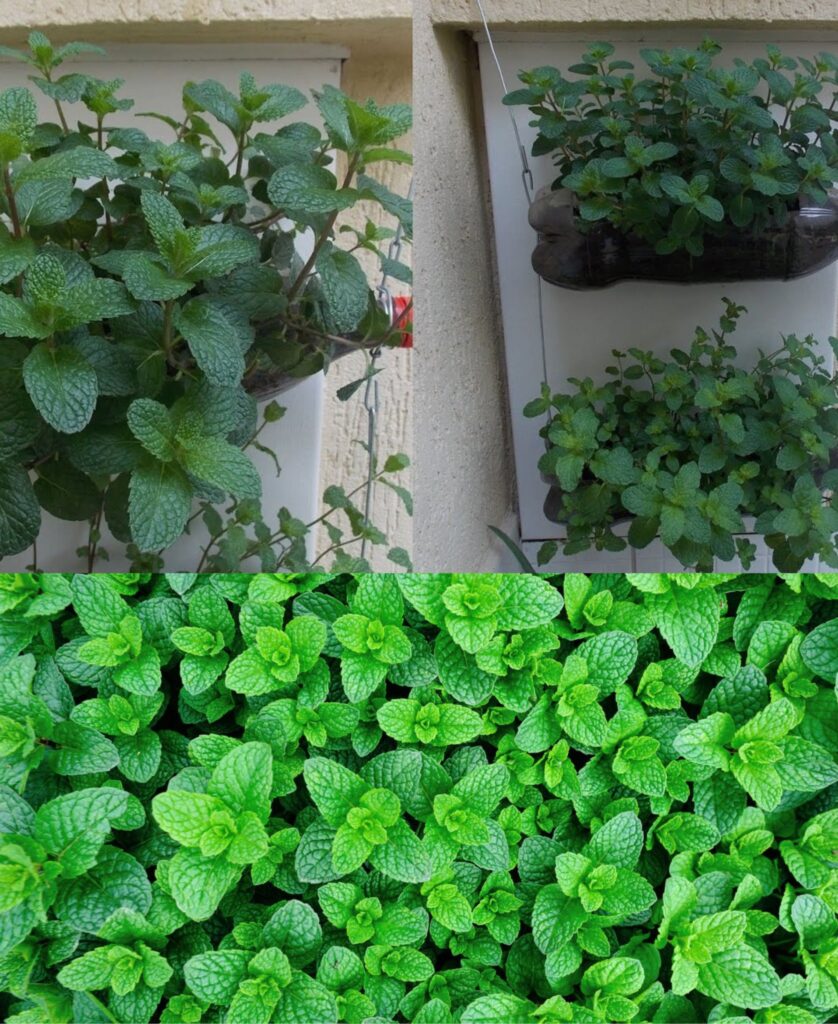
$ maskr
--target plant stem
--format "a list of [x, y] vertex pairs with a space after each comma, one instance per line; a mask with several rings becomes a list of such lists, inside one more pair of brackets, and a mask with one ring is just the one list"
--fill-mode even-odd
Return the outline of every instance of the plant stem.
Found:
[[265, 216], [257, 220], [243, 224], [243, 226], [252, 229], [258, 229], [263, 230], [284, 216], [284, 211], [280, 210]]
[[171, 361], [172, 349], [172, 321], [174, 304], [174, 300], [165, 300], [163, 307], [163, 345], [167, 361]]
[[87, 568], [87, 573], [92, 573], [95, 565], [97, 549], [104, 506], [103, 501], [100, 505], [95, 517], [90, 521], [90, 525], [88, 541]]
[[202, 550], [202, 554], [197, 567], [196, 572], [200, 573], [203, 569], [207, 559], [210, 550], [217, 541], [217, 540], [221, 538], [228, 528], [225, 526], [220, 533], [211, 536]]
[[[59, 100], [54, 97], [54, 102], [61, 126], [65, 133], [69, 134], [69, 127]], [[47, 68], [42, 68], [46, 81], [52, 83], [51, 70]]]
[[[292, 285], [287, 296], [287, 301], [289, 306], [300, 290], [315, 264], [318, 253], [328, 239], [334, 227], [339, 211], [335, 210], [329, 217], [314, 245], [312, 252], [297, 278]], [[348, 188], [354, 175], [360, 157], [356, 154], [350, 161], [344, 181], [341, 188]]]
[[22, 238], [22, 231], [20, 219], [16, 203], [8, 164], [5, 164], [3, 172], [3, 178], [5, 194], [9, 208], [9, 212], [12, 223], [14, 238]]
[[[306, 530], [310, 529], [341, 510], [337, 508], [330, 508], [306, 524]], [[251, 542], [242, 557], [242, 562], [257, 553], [259, 546], [259, 542]], [[350, 499], [368, 486], [369, 481], [365, 480], [345, 496]], [[270, 544], [274, 544], [281, 541], [282, 531], [278, 530], [270, 536]], [[386, 475], [385, 471], [381, 470], [371, 480], [373, 484]], [[359, 538], [351, 538], [347, 543]], [[223, 536], [223, 531], [216, 536]]]
[[65, 133], [69, 134], [69, 127], [59, 100], [56, 98], [54, 102], [59, 118], [60, 123]]
[[267, 425], [269, 421], [264, 418], [261, 424], [254, 433], [247, 441], [242, 447], [244, 450], [254, 443], [262, 431]]
[[235, 175], [240, 176], [242, 172], [246, 135], [243, 131], [242, 133], [237, 139], [237, 150], [235, 166]]
[[319, 554], [316, 559], [312, 562], [312, 566], [316, 565], [330, 553], [339, 549], [347, 547], [349, 544], [356, 543], [364, 538], [360, 536], [354, 536], [348, 539], [340, 541], [330, 545]]

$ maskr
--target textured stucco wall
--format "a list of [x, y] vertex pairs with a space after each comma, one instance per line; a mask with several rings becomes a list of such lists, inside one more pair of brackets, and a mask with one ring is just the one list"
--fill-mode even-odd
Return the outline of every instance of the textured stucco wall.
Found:
[[147, 42], [238, 42], [250, 40], [257, 42], [339, 42], [351, 47], [356, 55], [379, 48], [383, 40], [406, 52], [410, 46], [410, 0], [284, 0], [112, 0], [5, 0], [0, 6], [0, 30], [21, 40], [31, 25], [47, 29], [56, 40], [82, 35], [92, 41]]
[[[348, 490], [363, 480], [367, 465], [367, 456], [362, 446], [347, 443], [367, 436], [367, 416], [363, 401], [364, 388], [359, 389], [346, 403], [336, 399], [336, 391], [343, 384], [356, 379], [364, 373], [365, 359], [364, 354], [352, 354], [335, 365], [326, 378], [327, 400], [324, 416], [322, 468], [322, 484], [339, 483]], [[382, 353], [381, 364], [386, 368], [377, 378], [379, 386], [378, 447], [380, 464], [388, 455], [403, 451], [414, 459], [412, 387], [413, 350], [389, 350]], [[410, 58], [397, 51], [375, 59], [346, 61], [343, 74], [343, 86], [350, 95], [359, 98], [374, 97], [378, 103], [411, 102]], [[374, 492], [373, 522], [387, 534], [389, 545], [412, 551], [414, 524], [397, 495], [388, 487], [379, 485]], [[381, 163], [374, 167], [373, 174], [389, 188], [404, 195], [409, 188], [411, 169], [398, 164]], [[352, 213], [356, 226], [362, 229], [366, 216], [381, 222], [381, 208], [364, 204]], [[373, 557], [373, 568], [382, 570], [394, 568], [383, 549]], [[393, 479], [397, 483], [411, 489], [414, 471], [412, 466]], [[388, 285], [394, 294], [405, 291], [405, 286], [391, 280]], [[402, 260], [411, 263], [411, 245], [404, 244]], [[380, 278], [376, 262], [371, 260], [368, 265], [376, 281]], [[399, 145], [410, 150], [411, 139], [400, 140]]]
[[[488, 227], [491, 201], [482, 164], [480, 103], [474, 101], [474, 87], [479, 71], [471, 55], [471, 33], [482, 26], [475, 0], [414, 0], [415, 105], [417, 110], [416, 161], [421, 170], [417, 197], [416, 288], [418, 323], [415, 380], [417, 439], [415, 562], [419, 569], [487, 570], [494, 567], [515, 568], [506, 552], [488, 537], [486, 524], [497, 524], [514, 536], [517, 529], [514, 477], [508, 437], [508, 410], [505, 397], [501, 333], [493, 268], [493, 240]], [[694, 26], [811, 32], [812, 25], [838, 31], [838, 0], [616, 0], [605, 6], [597, 0], [482, 0], [491, 26], [497, 32], [571, 31], [601, 37], [609, 29], [680, 24]]]
[[[43, 28], [55, 42], [76, 39], [106, 43], [229, 43], [338, 44], [350, 50], [342, 75], [344, 88], [357, 99], [374, 98], [378, 103], [411, 102], [411, 0], [281, 0], [130, 0], [25, 0], [0, 3], [0, 41], [12, 45], [21, 43], [31, 28]], [[356, 439], [366, 440], [366, 418], [361, 391], [344, 404], [335, 397], [338, 387], [363, 373], [363, 357], [352, 355], [338, 363], [327, 376], [322, 444], [321, 490], [333, 483], [350, 490], [366, 478], [366, 455]], [[379, 375], [380, 401], [379, 450], [383, 456], [399, 451], [413, 453], [411, 426], [411, 352], [391, 351], [383, 354], [384, 372]], [[381, 486], [376, 489], [372, 517], [375, 524], [386, 531], [390, 545], [412, 550], [412, 522], [394, 492]], [[404, 166], [380, 164], [375, 172], [389, 188], [405, 194], [412, 172]], [[384, 553], [375, 555], [374, 568], [392, 567]], [[378, 219], [381, 209], [359, 211], [356, 220], [362, 225], [366, 213]], [[401, 473], [398, 482], [410, 489], [412, 472]], [[405, 248], [404, 259], [410, 263], [410, 247]]]
[[[606, 6], [598, 0], [482, 0], [492, 28], [518, 28], [531, 31], [546, 28], [555, 30], [567, 26], [635, 24], [670, 24], [675, 23], [737, 26], [770, 25], [774, 27], [796, 28], [801, 24], [835, 27], [838, 16], [838, 0], [614, 0]], [[479, 26], [479, 14], [474, 0], [429, 0], [435, 24], [466, 28]]]
[[462, 34], [433, 28], [428, 0], [416, 0], [414, 11], [414, 43], [417, 177], [415, 262], [419, 271], [416, 282], [417, 346], [414, 366], [417, 448], [415, 479], [416, 517], [414, 536], [415, 565], [420, 570], [480, 571], [490, 566], [492, 550], [487, 524], [506, 525], [512, 508], [514, 485], [507, 433], [499, 308], [495, 296], [487, 176], [483, 160], [482, 130], [474, 85], [477, 78], [473, 43]]

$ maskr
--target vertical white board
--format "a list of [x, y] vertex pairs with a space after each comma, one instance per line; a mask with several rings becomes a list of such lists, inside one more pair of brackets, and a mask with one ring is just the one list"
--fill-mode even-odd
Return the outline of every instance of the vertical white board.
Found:
[[[481, 80], [503, 326], [522, 544], [532, 554], [543, 540], [561, 540], [562, 527], [547, 520], [542, 510], [547, 488], [536, 466], [545, 446], [538, 433], [543, 421], [524, 418], [522, 407], [539, 394], [545, 366], [552, 391], [571, 391], [566, 378], [590, 376], [601, 381], [612, 349], [636, 346], [666, 353], [672, 348], [689, 346], [695, 326], [714, 327], [722, 310], [723, 295], [749, 308], [732, 339], [743, 366], [752, 365], [757, 349], [774, 350], [782, 334], [815, 335], [831, 365], [832, 355], [826, 339], [835, 334], [838, 299], [838, 264], [799, 280], [686, 285], [631, 281], [580, 293], [541, 283], [546, 349], [542, 354], [539, 320], [539, 281], [529, 262], [537, 237], [527, 221], [527, 201], [521, 182], [521, 162], [508, 114], [513, 109], [527, 154], [536, 135], [527, 108], [502, 106], [503, 89], [484, 35], [478, 36]], [[639, 61], [640, 48], [695, 45], [707, 33], [670, 30], [646, 33], [595, 29], [588, 33], [501, 34], [495, 37], [496, 50], [509, 90], [519, 87], [518, 70], [548, 65], [562, 69], [579, 60], [587, 42], [600, 38], [615, 42], [618, 57]], [[807, 56], [834, 47], [834, 35], [762, 36], [731, 32], [712, 34], [724, 45], [723, 61], [760, 55], [766, 42], [776, 42], [793, 55]], [[644, 552], [585, 554], [551, 563], [551, 569], [607, 566], [607, 571], [631, 571], [635, 557], [646, 571], [681, 567], [666, 551], [653, 555], [651, 547]], [[535, 194], [557, 177], [551, 157], [529, 157]], [[754, 570], [765, 564], [758, 556]]]
[[[154, 119], [136, 117], [136, 112], [152, 110], [173, 115], [181, 114], [181, 93], [185, 81], [212, 78], [220, 81], [237, 94], [240, 71], [250, 71], [259, 83], [275, 82], [295, 86], [307, 95], [326, 84], [340, 86], [341, 60], [348, 54], [339, 47], [258, 45], [252, 46], [195, 45], [109, 47], [107, 56], [70, 61], [61, 71], [78, 71], [106, 79], [123, 78], [126, 84], [118, 95], [135, 99], [132, 110], [109, 116], [106, 125], [133, 125], [164, 140], [173, 135], [167, 127]], [[306, 379], [276, 399], [287, 410], [283, 420], [266, 426], [258, 440], [276, 453], [283, 472], [278, 477], [272, 459], [257, 451], [251, 453], [263, 482], [262, 507], [266, 523], [276, 525], [279, 507], [285, 506], [302, 521], [314, 520], [320, 509], [319, 477], [324, 383], [323, 373]], [[87, 564], [75, 556], [75, 549], [87, 543], [87, 523], [66, 522], [44, 513], [38, 543], [38, 569], [49, 571], [83, 571]], [[166, 551], [166, 571], [194, 571], [209, 535], [198, 520], [188, 533]], [[101, 546], [110, 552], [111, 561], [97, 563], [97, 571], [119, 571], [128, 567], [127, 560], [116, 555], [124, 547], [105, 531]], [[26, 66], [4, 60], [0, 64], [0, 89], [26, 84]], [[32, 550], [28, 549], [20, 554], [0, 560], [1, 571], [20, 571], [32, 562]], [[44, 120], [55, 120], [55, 112], [51, 102], [32, 85]], [[312, 101], [293, 118], [319, 124], [317, 108]], [[81, 105], [67, 107], [68, 118], [82, 118], [87, 113]], [[224, 144], [232, 141], [224, 127], [213, 124]], [[302, 239], [301, 250], [309, 240]], [[274, 130], [267, 123], [263, 130]]]

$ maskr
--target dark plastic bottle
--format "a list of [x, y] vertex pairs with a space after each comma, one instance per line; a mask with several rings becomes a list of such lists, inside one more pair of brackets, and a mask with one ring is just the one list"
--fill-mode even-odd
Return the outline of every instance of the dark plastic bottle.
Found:
[[557, 190], [538, 197], [530, 206], [529, 222], [539, 235], [532, 257], [533, 268], [545, 281], [573, 290], [601, 288], [629, 279], [683, 283], [753, 280], [787, 280], [802, 277], [828, 266], [838, 258], [838, 194], [832, 193], [822, 206], [803, 196], [782, 224], [770, 225], [760, 232], [728, 226], [719, 234], [705, 234], [703, 256], [695, 257], [683, 250], [663, 256], [655, 252], [653, 245], [633, 234], [623, 234], [605, 220], [590, 224], [585, 232], [580, 230], [575, 213], [575, 196], [569, 190]]

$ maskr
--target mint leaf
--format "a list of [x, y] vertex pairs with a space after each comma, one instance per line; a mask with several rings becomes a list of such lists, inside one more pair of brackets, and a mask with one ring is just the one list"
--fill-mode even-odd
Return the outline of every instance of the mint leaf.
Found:
[[64, 877], [71, 878], [80, 876], [95, 864], [97, 855], [114, 822], [124, 814], [128, 805], [128, 794], [118, 789], [104, 788], [86, 788], [54, 798], [41, 806], [36, 813], [33, 834], [46, 850], [60, 860]]
[[185, 474], [179, 467], [159, 462], [153, 462], [138, 467], [130, 476], [129, 519], [132, 538], [140, 550], [147, 552], [166, 547], [179, 537], [182, 532], [191, 508], [193, 491]]
[[232, 750], [221, 759], [213, 772], [208, 789], [209, 794], [218, 797], [237, 814], [247, 811], [252, 812], [263, 822], [269, 817], [273, 786], [271, 747], [263, 743], [247, 743]]
[[0, 549], [7, 554], [17, 554], [32, 544], [39, 532], [41, 523], [41, 512], [29, 476], [23, 468], [7, 462], [0, 462]]
[[234, 887], [242, 873], [242, 868], [221, 857], [207, 858], [196, 848], [185, 848], [179, 850], [171, 860], [168, 874], [172, 895], [178, 908], [192, 921], [203, 921], [209, 919], [216, 911], [224, 895]]
[[98, 394], [98, 380], [94, 369], [77, 350], [67, 346], [55, 347], [42, 343], [33, 348], [23, 365], [23, 376], [27, 392], [41, 415], [55, 430], [69, 434], [78, 433], [89, 423], [96, 405]]
[[184, 965], [184, 974], [186, 982], [192, 992], [201, 1000], [218, 1005], [229, 1005], [244, 975], [251, 956], [247, 950], [231, 949], [229, 950], [214, 950], [191, 957]]
[[261, 480], [254, 466], [243, 452], [235, 446], [218, 437], [202, 437], [183, 453], [183, 464], [187, 471], [198, 479], [213, 485], [239, 498], [258, 498], [261, 494]]
[[718, 598], [712, 589], [700, 589], [686, 590], [676, 585], [664, 593], [649, 595], [648, 606], [662, 635], [677, 657], [690, 667], [699, 666], [715, 644], [720, 620], [720, 610]]
[[780, 982], [776, 972], [758, 951], [743, 943], [715, 954], [709, 964], [700, 966], [698, 986], [700, 991], [714, 999], [747, 1009], [756, 1009], [774, 1005], [781, 1000]]
[[819, 626], [806, 636], [801, 644], [800, 653], [801, 657], [808, 668], [822, 678], [830, 682], [834, 682], [838, 676], [838, 655], [836, 651], [838, 644], [838, 619], [834, 619]]
[[[468, 1021], [549, 1018], [579, 1022], [757, 1017], [781, 1008], [830, 1019], [838, 1007], [832, 960], [838, 931], [830, 898], [838, 828], [830, 793], [838, 782], [834, 680], [809, 660], [828, 656], [835, 589], [828, 575], [792, 574], [770, 581], [739, 575], [536, 577], [536, 586], [502, 574], [425, 576], [358, 573], [156, 573], [141, 568], [105, 574], [0, 573], [0, 949], [12, 1015], [196, 1023], [202, 1019], [320, 1021], [451, 1017]], [[152, 399], [135, 410], [136, 433], [177, 466], [185, 422]], [[692, 598], [708, 591], [713, 622], [683, 614]], [[54, 267], [43, 265], [37, 287], [50, 289]], [[693, 665], [699, 638], [709, 653]], [[483, 634], [474, 654], [460, 646]]]
[[253, 332], [245, 325], [243, 330], [241, 320], [232, 311], [212, 302], [193, 299], [180, 309], [177, 318], [177, 328], [188, 343], [196, 362], [211, 383], [223, 386], [237, 385], [245, 369], [244, 354], [253, 342]]

